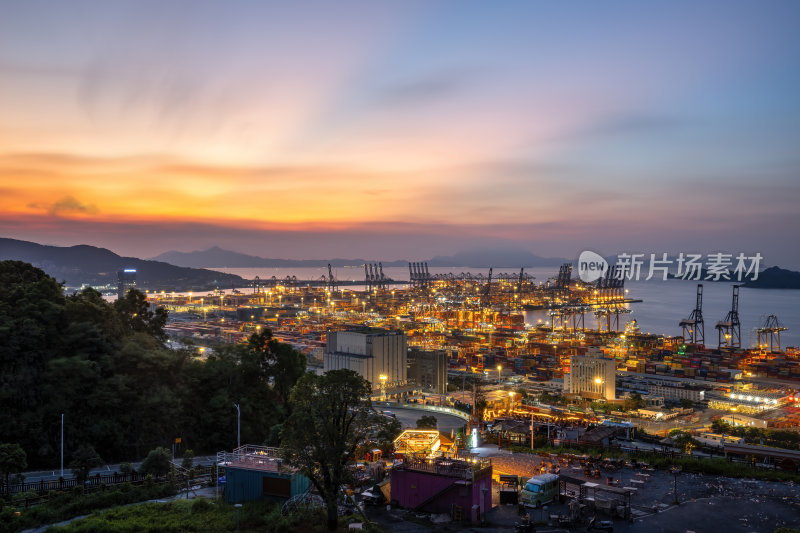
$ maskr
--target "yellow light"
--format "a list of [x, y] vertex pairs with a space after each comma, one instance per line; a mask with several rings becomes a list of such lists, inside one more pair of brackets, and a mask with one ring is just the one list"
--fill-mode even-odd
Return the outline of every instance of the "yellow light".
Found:
[[596, 384], [602, 384], [603, 380], [602, 379], [598, 377], [599, 378], [595, 378], [595, 380], [594, 380]]

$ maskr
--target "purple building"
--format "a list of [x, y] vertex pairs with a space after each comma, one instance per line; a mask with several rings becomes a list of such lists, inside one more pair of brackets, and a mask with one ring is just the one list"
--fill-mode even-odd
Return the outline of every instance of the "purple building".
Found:
[[487, 459], [477, 459], [463, 460], [440, 457], [432, 459], [411, 459], [393, 468], [391, 476], [391, 498], [404, 508], [433, 513], [449, 513], [454, 520], [468, 520], [472, 522], [479, 522], [484, 514], [492, 508], [492, 468], [491, 461]]

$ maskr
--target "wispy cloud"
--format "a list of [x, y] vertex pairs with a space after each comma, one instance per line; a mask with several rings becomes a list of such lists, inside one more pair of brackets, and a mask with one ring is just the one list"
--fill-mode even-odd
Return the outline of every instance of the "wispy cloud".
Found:
[[50, 204], [45, 204], [33, 202], [27, 205], [29, 208], [43, 210], [54, 216], [77, 215], [94, 215], [99, 213], [99, 209], [93, 204], [86, 204], [81, 202], [72, 196], [66, 196], [55, 202]]

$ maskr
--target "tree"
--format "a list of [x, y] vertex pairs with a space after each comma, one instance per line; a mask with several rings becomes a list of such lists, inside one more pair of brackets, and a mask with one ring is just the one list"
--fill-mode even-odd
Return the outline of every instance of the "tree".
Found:
[[6, 490], [10, 495], [10, 489], [9, 480], [10, 474], [20, 472], [27, 468], [27, 458], [25, 452], [17, 443], [11, 444], [0, 444], [0, 474], [4, 478]]
[[187, 449], [184, 454], [181, 465], [183, 469], [189, 470], [193, 467], [194, 455], [194, 451], [191, 449]]
[[150, 451], [141, 465], [139, 471], [145, 474], [151, 474], [156, 477], [165, 475], [169, 472], [172, 465], [171, 462], [171, 452], [167, 449], [163, 447], [158, 447], [155, 449]]
[[338, 523], [337, 501], [341, 485], [350, 480], [350, 474], [347, 465], [354, 457], [357, 446], [365, 440], [370, 426], [371, 403], [370, 399], [371, 385], [359, 375], [351, 370], [332, 370], [321, 376], [308, 373], [301, 378], [292, 390], [290, 397], [291, 414], [284, 426], [282, 434], [282, 446], [287, 462], [296, 467], [311, 480], [326, 504], [329, 530], [336, 531]]
[[378, 442], [378, 446], [384, 453], [388, 453], [392, 449], [394, 441], [402, 431], [402, 425], [396, 418], [382, 415], [376, 415], [377, 420], [376, 424], [378, 428], [376, 437]]
[[280, 342], [272, 337], [272, 332], [268, 328], [262, 331], [251, 335], [247, 344], [252, 356], [256, 358], [257, 363], [266, 377], [273, 383], [273, 387], [284, 407], [288, 407], [290, 393], [292, 388], [300, 377], [305, 373], [306, 359], [304, 355], [287, 344]]
[[68, 467], [77, 479], [79, 484], [83, 487], [87, 480], [91, 469], [102, 464], [102, 459], [91, 445], [83, 444], [73, 453], [71, 462], [69, 463]]
[[691, 400], [687, 398], [681, 398], [680, 400], [680, 404], [682, 408], [690, 408], [694, 407], [694, 402]]
[[168, 313], [165, 308], [159, 307], [154, 311], [150, 311], [150, 306], [144, 293], [135, 289], [130, 289], [122, 298], [116, 301], [114, 305], [123, 326], [128, 332], [146, 333], [162, 341], [166, 339], [164, 328], [166, 324]]
[[692, 437], [692, 435], [684, 431], [678, 430], [673, 430], [670, 432], [670, 436], [676, 447], [684, 451], [684, 453], [690, 454], [692, 449], [697, 448], [701, 443]]
[[638, 393], [634, 392], [629, 395], [629, 397], [624, 400], [623, 405], [623, 409], [627, 411], [632, 410], [640, 409], [646, 406], [646, 402], [642, 396]]
[[433, 430], [437, 429], [438, 423], [436, 417], [431, 415], [424, 415], [416, 421], [416, 428], [419, 429], [433, 429]]

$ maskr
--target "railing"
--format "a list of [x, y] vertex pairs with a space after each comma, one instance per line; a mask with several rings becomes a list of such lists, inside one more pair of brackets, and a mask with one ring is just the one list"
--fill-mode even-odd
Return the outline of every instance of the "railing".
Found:
[[[11, 483], [9, 487], [3, 487], [3, 494], [7, 495], [28, 492], [35, 492], [40, 495], [53, 491], [67, 491], [80, 486], [76, 477], [62, 478], [54, 480], [42, 480], [34, 482]], [[134, 472], [128, 473], [114, 473], [105, 475], [97, 474], [88, 477], [84, 485], [87, 492], [98, 490], [103, 486], [112, 486], [126, 483], [141, 484], [146, 480], [147, 475]], [[214, 466], [194, 466], [194, 480], [212, 475]], [[186, 473], [180, 472], [184, 475], [188, 475], [188, 470]]]
[[483, 469], [491, 467], [491, 459], [458, 460], [445, 458], [438, 458], [436, 459], [415, 459], [407, 460], [394, 468], [403, 468], [416, 471], [423, 471], [468, 480], [472, 480], [475, 474]]
[[442, 413], [457, 417], [467, 421], [470, 419], [468, 414], [456, 409], [448, 407], [409, 403], [387, 402], [380, 401], [382, 402], [375, 402], [375, 406], [383, 406], [410, 409], [414, 409]]
[[280, 448], [251, 445], [245, 445], [235, 449], [232, 453], [224, 452], [218, 452], [218, 464], [227, 465], [236, 465], [263, 470], [267, 470], [279, 472], [283, 469], [283, 460]]

